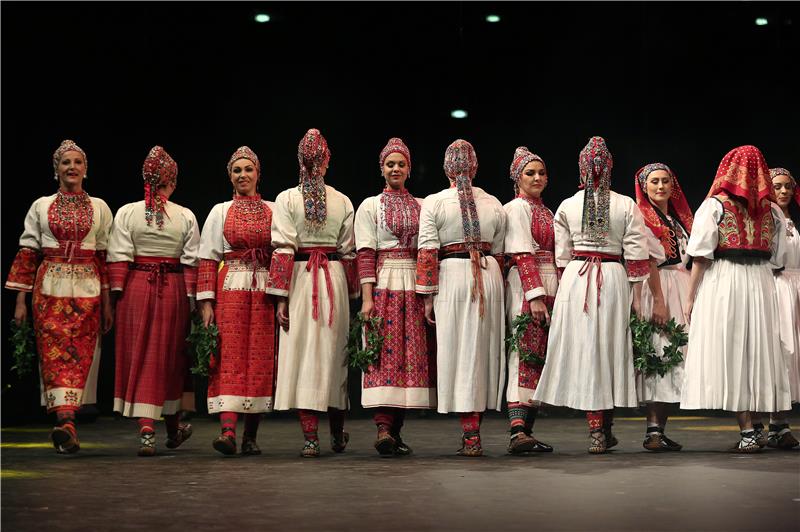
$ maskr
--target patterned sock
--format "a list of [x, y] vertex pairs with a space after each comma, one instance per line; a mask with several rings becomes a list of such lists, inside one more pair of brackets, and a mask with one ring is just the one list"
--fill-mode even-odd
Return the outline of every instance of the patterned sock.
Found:
[[373, 417], [375, 425], [377, 426], [379, 430], [383, 429], [389, 431], [393, 426], [395, 421], [395, 417], [391, 409], [383, 407], [377, 409]]
[[300, 419], [302, 431], [305, 439], [309, 441], [318, 441], [318, 414], [314, 411], [300, 409], [298, 413]]
[[75, 418], [75, 410], [70, 408], [65, 408], [56, 411], [56, 416], [57, 420], [56, 425], [60, 427], [64, 428], [68, 430], [76, 437]]
[[528, 407], [527, 409], [525, 427], [525, 434], [531, 435], [536, 418], [538, 414], [538, 407]]
[[475, 412], [471, 412], [467, 413], [460, 413], [460, 419], [461, 423], [463, 432], [479, 432], [480, 428], [480, 417], [479, 413]]
[[245, 414], [244, 431], [244, 435], [249, 438], [256, 439], [261, 417], [261, 414]]
[[329, 408], [328, 411], [330, 430], [331, 434], [338, 436], [342, 434], [344, 427], [344, 423], [345, 411], [343, 410], [333, 408]]
[[511, 434], [513, 435], [522, 432], [524, 432], [527, 418], [527, 410], [520, 402], [508, 402], [508, 413], [510, 424]]
[[590, 432], [597, 430], [602, 429], [604, 425], [603, 421], [604, 415], [604, 411], [600, 410], [601, 411], [586, 411], [586, 417]]
[[168, 438], [172, 438], [176, 436], [178, 432], [179, 428], [179, 414], [172, 414], [170, 415], [164, 415], [163, 417], [165, 422], [167, 435]]
[[236, 428], [238, 417], [237, 413], [233, 412], [222, 412], [220, 415], [221, 431], [223, 435], [229, 436], [235, 438]]

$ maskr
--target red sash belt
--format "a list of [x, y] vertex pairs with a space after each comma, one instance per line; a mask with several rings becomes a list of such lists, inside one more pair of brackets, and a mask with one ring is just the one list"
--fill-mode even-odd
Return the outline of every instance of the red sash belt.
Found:
[[158, 297], [162, 297], [162, 292], [163, 286], [168, 284], [166, 273], [183, 273], [183, 266], [178, 258], [166, 257], [140, 256], [135, 256], [133, 261], [128, 264], [128, 269], [149, 272], [147, 279], [149, 283], [157, 282]]
[[597, 296], [597, 305], [599, 308], [601, 289], [603, 283], [602, 262], [620, 262], [622, 256], [596, 252], [576, 251], [573, 254], [573, 260], [585, 260], [579, 271], [579, 276], [587, 275], [587, 282], [584, 301], [584, 312], [588, 314], [588, 293], [592, 268], [596, 266], [597, 270], [596, 276]]
[[66, 262], [87, 263], [92, 261], [96, 255], [96, 250], [81, 249], [81, 242], [75, 241], [59, 241], [59, 248], [43, 248], [42, 251], [44, 257], [54, 262]]
[[251, 289], [257, 287], [256, 274], [259, 267], [269, 267], [271, 256], [271, 250], [264, 248], [249, 248], [247, 249], [228, 252], [224, 254], [224, 260], [240, 260], [252, 265]]
[[317, 320], [319, 316], [319, 292], [317, 270], [322, 269], [324, 274], [329, 300], [329, 314], [328, 327], [332, 326], [335, 306], [334, 305], [334, 291], [328, 266], [329, 258], [329, 254], [337, 252], [335, 247], [309, 247], [298, 249], [297, 255], [308, 255], [308, 260], [306, 266], [306, 271], [311, 272], [312, 278], [312, 319]]

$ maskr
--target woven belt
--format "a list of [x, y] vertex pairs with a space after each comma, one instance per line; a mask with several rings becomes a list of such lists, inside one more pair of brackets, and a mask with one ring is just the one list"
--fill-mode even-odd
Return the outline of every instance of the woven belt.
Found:
[[147, 280], [150, 283], [157, 282], [157, 291], [158, 297], [162, 297], [162, 287], [168, 284], [166, 274], [183, 272], [183, 264], [176, 262], [130, 262], [128, 265], [129, 270], [145, 271], [149, 273]]
[[[297, 252], [294, 257], [296, 262], [303, 261], [309, 261], [312, 257], [310, 253], [301, 253]], [[334, 252], [330, 253], [322, 253], [326, 258], [327, 256], [328, 261], [339, 261], [341, 258], [341, 254]]]

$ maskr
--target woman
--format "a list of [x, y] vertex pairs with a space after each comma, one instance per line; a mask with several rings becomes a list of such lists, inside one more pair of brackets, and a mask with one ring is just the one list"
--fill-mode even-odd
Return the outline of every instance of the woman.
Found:
[[437, 403], [439, 413], [459, 412], [463, 429], [460, 456], [477, 457], [483, 454], [479, 430], [483, 413], [488, 408], [501, 409], [502, 386], [505, 376], [502, 256], [507, 216], [498, 200], [472, 184], [479, 165], [474, 149], [468, 141], [458, 139], [446, 149], [444, 164], [445, 173], [450, 182], [450, 188], [424, 198], [420, 216], [416, 281], [416, 292], [424, 297], [425, 316], [428, 323], [436, 326], [437, 348]]
[[[236, 454], [236, 427], [239, 414], [244, 414], [244, 432], [241, 445], [241, 455], [256, 455], [261, 453], [256, 440], [261, 413], [273, 411], [275, 355], [274, 303], [266, 293], [269, 274], [273, 204], [263, 200], [258, 192], [261, 173], [259, 159], [249, 147], [243, 146], [234, 151], [227, 164], [227, 173], [233, 187], [233, 199], [214, 206], [203, 227], [200, 249], [200, 270], [198, 284], [198, 301], [203, 322], [206, 327], [215, 322], [219, 329], [219, 355], [210, 368], [208, 394], [208, 411], [220, 414], [221, 434], [213, 443], [214, 450], [226, 455]], [[224, 267], [218, 267], [224, 259]]]
[[[517, 147], [510, 169], [510, 176], [514, 184], [516, 198], [504, 206], [507, 217], [505, 252], [511, 259], [506, 288], [506, 306], [507, 326], [512, 329], [514, 320], [521, 314], [529, 313], [534, 318], [522, 340], [530, 354], [541, 359], [546, 357], [548, 326], [558, 283], [554, 254], [553, 213], [544, 205], [541, 197], [548, 180], [546, 165], [541, 158], [524, 147]], [[510, 425], [509, 453], [516, 454], [532, 451], [552, 452], [553, 448], [531, 436], [539, 405], [532, 400], [543, 368], [543, 363], [521, 361], [518, 350], [512, 350], [509, 355], [507, 396]]]
[[21, 325], [27, 318], [26, 293], [33, 292], [33, 320], [47, 411], [56, 413], [57, 422], [51, 433], [53, 444], [58, 453], [75, 453], [80, 447], [75, 425], [75, 413], [82, 404], [85, 384], [96, 353], [99, 349], [100, 333], [107, 333], [113, 324], [105, 262], [105, 255], [112, 218], [111, 211], [103, 200], [91, 197], [83, 190], [83, 182], [86, 177], [87, 159], [83, 150], [71, 140], [64, 140], [53, 155], [53, 167], [59, 188], [56, 194], [37, 199], [30, 208], [26, 217], [18, 251], [6, 283], [6, 288], [18, 291], [14, 316], [16, 323]]
[[561, 203], [554, 217], [555, 258], [557, 267], [564, 268], [555, 300], [547, 348], [547, 361], [533, 399], [545, 403], [587, 411], [590, 441], [588, 452], [594, 454], [604, 453], [619, 442], [611, 432], [614, 406], [633, 407], [637, 406], [629, 319], [631, 308], [639, 314], [639, 300], [631, 295], [630, 285], [644, 281], [649, 276], [648, 253], [641, 213], [632, 199], [609, 190], [613, 159], [602, 137], [592, 137], [578, 156], [582, 190]]
[[[649, 282], [636, 285], [641, 287], [641, 305], [643, 318], [662, 325], [673, 318], [678, 325], [686, 325], [683, 308], [689, 288], [689, 273], [685, 266], [686, 260], [686, 248], [693, 221], [693, 216], [676, 176], [667, 165], [660, 163], [651, 163], [640, 169], [635, 176], [636, 202], [643, 216], [646, 227], [645, 231], [651, 256]], [[682, 450], [681, 445], [665, 436], [665, 427], [668, 417], [666, 404], [680, 402], [680, 389], [683, 378], [683, 363], [671, 370], [662, 377], [637, 375], [638, 400], [647, 404], [647, 428], [643, 445], [645, 449], [656, 452]], [[661, 354], [667, 340], [663, 335], [654, 334], [652, 340], [656, 353]]]
[[161, 146], [153, 146], [143, 164], [145, 200], [120, 207], [115, 217], [108, 248], [109, 277], [116, 308], [116, 360], [114, 410], [126, 417], [138, 417], [140, 441], [139, 456], [152, 456], [156, 454], [154, 420], [164, 416], [167, 432], [166, 446], [171, 449], [179, 446], [192, 435], [192, 425], [178, 423], [185, 378], [188, 371], [185, 344], [189, 322], [190, 298], [194, 298], [197, 275], [199, 232], [194, 214], [189, 209], [168, 201], [177, 187], [178, 165]]
[[751, 412], [778, 412], [790, 409], [789, 381], [783, 358], [777, 324], [779, 317], [772, 270], [783, 266], [786, 245], [784, 217], [780, 209], [770, 201], [773, 197], [768, 168], [761, 152], [755, 146], [742, 146], [728, 152], [722, 160], [707, 197], [697, 212], [687, 251], [693, 262], [686, 310], [687, 322], [691, 322], [681, 399], [681, 409], [719, 409], [736, 412], [741, 434], [740, 441], [729, 451], [740, 453], [760, 451], [759, 436], [753, 428]]
[[[785, 347], [786, 365], [789, 374], [790, 396], [793, 403], [800, 402], [800, 234], [797, 227], [798, 214], [797, 208], [800, 204], [800, 191], [794, 178], [789, 171], [783, 168], [770, 169], [770, 176], [777, 203], [786, 219], [786, 236], [787, 244], [784, 270], [775, 270], [775, 278], [779, 316], [779, 335]], [[774, 448], [791, 449], [800, 445], [797, 439], [792, 435], [788, 420], [788, 412], [775, 412], [770, 415], [769, 428], [766, 445]], [[754, 428], [757, 432], [763, 430], [763, 424], [754, 420]]]
[[273, 255], [267, 292], [278, 297], [277, 318], [280, 325], [278, 367], [275, 406], [277, 410], [298, 409], [305, 442], [301, 453], [302, 457], [318, 457], [320, 453], [318, 431], [318, 413], [327, 410], [329, 414], [332, 451], [343, 452], [350, 437], [344, 430], [344, 410], [348, 408], [346, 347], [348, 332], [349, 312], [348, 293], [353, 299], [359, 294], [355, 268], [354, 212], [351, 201], [324, 181], [330, 158], [327, 142], [317, 129], [310, 129], [301, 140], [298, 149], [300, 180], [299, 186], [280, 192], [275, 202], [272, 232]]
[[378, 361], [364, 372], [362, 384], [362, 405], [366, 408], [377, 408], [373, 418], [378, 430], [374, 447], [380, 455], [410, 454], [411, 450], [399, 436], [407, 408], [432, 408], [436, 406], [435, 357], [425, 324], [423, 301], [415, 292], [416, 247], [421, 200], [414, 198], [404, 186], [410, 174], [411, 160], [410, 151], [400, 138], [391, 138], [380, 154], [379, 163], [386, 185], [382, 193], [364, 200], [357, 210], [355, 218], [356, 246], [358, 250], [358, 270], [362, 293], [361, 315], [365, 318], [380, 316], [384, 342]]

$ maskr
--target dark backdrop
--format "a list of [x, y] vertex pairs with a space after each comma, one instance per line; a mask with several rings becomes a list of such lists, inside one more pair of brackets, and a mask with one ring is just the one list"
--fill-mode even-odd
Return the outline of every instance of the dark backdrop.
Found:
[[[702, 201], [722, 156], [735, 145], [754, 144], [762, 149], [769, 163], [800, 171], [797, 88], [790, 81], [798, 78], [798, 5], [793, 3], [573, 3], [418, 2], [414, 3], [158, 3], [2, 3], [2, 277], [7, 276], [27, 209], [35, 198], [55, 192], [50, 155], [64, 137], [74, 139], [88, 154], [87, 192], [105, 199], [112, 210], [142, 197], [141, 164], [152, 144], [163, 145], [179, 164], [178, 189], [172, 199], [192, 209], [202, 224], [212, 205], [232, 196], [224, 165], [235, 148], [246, 143], [260, 156], [263, 173], [261, 192], [268, 200], [297, 182], [296, 144], [308, 127], [321, 129], [333, 153], [327, 181], [358, 203], [382, 189], [377, 157], [389, 136], [401, 136], [413, 151], [411, 190], [420, 197], [447, 186], [441, 167], [445, 147], [458, 137], [474, 144], [481, 164], [475, 182], [506, 203], [513, 194], [507, 171], [515, 146], [525, 145], [545, 159], [551, 178], [544, 200], [553, 209], [576, 189], [578, 153], [591, 135], [604, 135], [615, 158], [613, 187], [632, 196], [634, 172], [645, 163], [661, 160], [675, 169], [694, 209]], [[34, 377], [20, 380], [8, 371], [10, 355], [4, 344], [2, 413], [5, 420], [39, 412]], [[105, 338], [100, 388], [101, 409], [109, 413], [113, 391], [113, 338]], [[14, 294], [5, 290], [2, 299], [3, 333], [12, 314]], [[469, 117], [460, 121], [449, 117], [453, 108], [467, 109]], [[260, 25], [252, 19], [257, 12], [269, 13], [272, 21]], [[490, 12], [502, 17], [496, 25], [485, 22]], [[755, 17], [766, 17], [767, 26], [755, 26]]]

